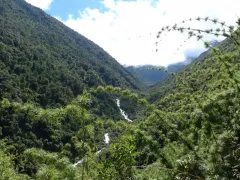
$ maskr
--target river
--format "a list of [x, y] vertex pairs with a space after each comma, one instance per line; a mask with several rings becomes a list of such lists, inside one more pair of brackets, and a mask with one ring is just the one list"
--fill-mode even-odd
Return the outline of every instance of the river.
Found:
[[121, 109], [120, 104], [120, 100], [118, 99], [116, 99], [117, 105], [119, 109], [121, 114], [124, 118], [126, 120], [129, 122], [133, 122], [133, 121], [129, 119], [127, 113], [123, 110]]
[[[131, 122], [133, 121], [129, 119], [128, 116], [125, 111], [122, 110], [120, 106], [120, 100], [118, 99], [116, 99], [116, 102], [121, 114], [124, 118], [126, 120], [129, 122]], [[110, 140], [109, 134], [107, 133], [105, 133], [104, 136], [104, 140], [105, 144], [109, 144]], [[82, 159], [80, 160], [74, 164], [73, 165], [74, 167], [78, 166], [78, 165], [83, 163], [84, 159]], [[96, 155], [101, 153], [104, 148], [102, 148], [102, 149], [98, 151], [95, 153]]]

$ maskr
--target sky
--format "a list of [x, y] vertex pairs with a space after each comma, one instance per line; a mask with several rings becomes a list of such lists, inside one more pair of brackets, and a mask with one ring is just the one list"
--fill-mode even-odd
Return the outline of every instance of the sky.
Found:
[[[104, 49], [120, 63], [124, 65], [142, 65], [146, 64], [167, 66], [167, 65], [183, 61], [191, 57], [195, 57], [205, 50], [203, 43], [195, 38], [188, 40], [188, 35], [177, 32], [170, 32], [158, 39], [156, 37], [158, 32], [162, 27], [167, 26], [172, 27], [175, 23], [180, 23], [180, 26], [204, 29], [216, 28], [221, 27], [212, 23], [198, 22], [197, 21], [181, 24], [182, 21], [191, 18], [204, 17], [215, 18], [229, 25], [234, 25], [238, 17], [240, 17], [240, 0], [25, 0], [29, 3], [40, 8], [66, 25], [93, 41]], [[222, 40], [222, 37], [218, 38], [211, 36], [204, 36], [203, 41]]]

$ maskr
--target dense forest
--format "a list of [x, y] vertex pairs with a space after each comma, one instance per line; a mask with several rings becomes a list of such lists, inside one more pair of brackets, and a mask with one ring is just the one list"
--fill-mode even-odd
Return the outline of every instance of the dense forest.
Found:
[[59, 107], [62, 105], [66, 105], [71, 102], [73, 98], [82, 93], [84, 89], [87, 89], [101, 85], [110, 85], [128, 88], [139, 89], [142, 85], [135, 80], [133, 76], [128, 72], [107, 53], [101, 48], [89, 40], [79, 34], [68, 28], [60, 22], [38, 9], [33, 7], [22, 0], [1, 0], [0, 3], [0, 59], [1, 81], [0, 98], [5, 98], [24, 103], [30, 101], [40, 106], [49, 108], [54, 107]]
[[[212, 22], [214, 28], [209, 30], [187, 28], [178, 25], [163, 27], [157, 35], [157, 40], [167, 31], [176, 31], [187, 33], [190, 37], [203, 42], [208, 50], [202, 54], [190, 64], [174, 72], [166, 69], [148, 68], [149, 71], [165, 73], [166, 79], [147, 88], [135, 73], [131, 73], [119, 64], [101, 48], [48, 15], [41, 10], [32, 6], [21, 0], [0, 0], [0, 179], [20, 180], [29, 179], [50, 180], [67, 179], [71, 180], [84, 179], [116, 180], [134, 179], [138, 180], [157, 179], [199, 179], [240, 179], [240, 56], [240, 18], [233, 27], [222, 21], [206, 17], [189, 19], [188, 21], [195, 21]], [[204, 41], [204, 34], [227, 37], [224, 41], [215, 45]], [[127, 121], [121, 113], [119, 101], [122, 109], [130, 114], [131, 121]], [[111, 141], [105, 140], [107, 135]], [[215, 29], [215, 25], [221, 25]]]

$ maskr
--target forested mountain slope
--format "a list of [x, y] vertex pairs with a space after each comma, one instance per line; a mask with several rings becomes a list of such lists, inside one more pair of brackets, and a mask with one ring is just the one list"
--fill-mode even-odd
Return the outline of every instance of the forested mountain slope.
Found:
[[[121, 67], [115, 61], [111, 61], [105, 53], [101, 51], [106, 59], [98, 60], [98, 47], [67, 28], [41, 11], [28, 5], [23, 0], [0, 0], [1, 26], [1, 80], [0, 123], [0, 178], [4, 179], [23, 180], [35, 179], [39, 180], [66, 179], [74, 180], [81, 179], [119, 180], [132, 179], [142, 180], [149, 179], [162, 179], [166, 180], [179, 179], [201, 180], [206, 179], [240, 179], [240, 50], [240, 30], [230, 28], [220, 33], [228, 38], [218, 46], [214, 48], [208, 46], [209, 50], [200, 56], [198, 60], [180, 71], [172, 74], [165, 81], [151, 89], [149, 102], [140, 95], [125, 88], [139, 88], [128, 73], [130, 81], [125, 80], [125, 76], [118, 78], [126, 70], [117, 71]], [[122, 98], [131, 100], [141, 116], [132, 122], [122, 121], [118, 118], [113, 120], [110, 115], [116, 116], [113, 112], [103, 115], [99, 114], [105, 109], [109, 111], [114, 109], [114, 98]], [[116, 65], [115, 72], [109, 72], [112, 79], [105, 79], [106, 67], [97, 72], [97, 65], [103, 62], [111, 67]], [[98, 98], [111, 99], [113, 104], [99, 104]], [[81, 79], [78, 70], [78, 64], [80, 62], [85, 79]], [[109, 133], [110, 141], [109, 145], [104, 142], [104, 134]], [[62, 32], [63, 40], [52, 31]], [[197, 18], [196, 21], [208, 21], [209, 18]], [[58, 42], [65, 41], [61, 45], [53, 40], [58, 37]], [[16, 33], [12, 33], [9, 27], [14, 28]], [[76, 86], [80, 77], [81, 86]], [[58, 28], [50, 29], [54, 23]], [[240, 28], [240, 18], [236, 25]], [[74, 54], [61, 54], [66, 51]], [[1, 18], [7, 14], [10, 18]], [[28, 28], [22, 25], [28, 23]], [[81, 87], [86, 87], [83, 93]], [[73, 166], [77, 161], [79, 166]], [[91, 47], [97, 47], [94, 51]], [[49, 62], [46, 57], [51, 58]]]
[[84, 89], [88, 89], [100, 85], [110, 85], [133, 89], [139, 89], [142, 85], [135, 80], [133, 76], [129, 73], [115, 60], [101, 48], [86, 38], [67, 27], [54, 18], [48, 15], [43, 11], [28, 4], [23, 0], [0, 0], [0, 93], [0, 99], [6, 98], [21, 102], [31, 101], [44, 107], [58, 107], [61, 105], [65, 105], [71, 102], [73, 98], [82, 93]]
[[[149, 91], [150, 93], [149, 98], [150, 102], [155, 102], [174, 91], [178, 91], [176, 89], [177, 81], [176, 77], [185, 77], [184, 75], [196, 73], [198, 73], [194, 71], [202, 72], [206, 73], [203, 77], [199, 75], [199, 77], [196, 76], [194, 81], [199, 80], [197, 79], [202, 79], [203, 82], [207, 81], [206, 79], [208, 75], [212, 73], [211, 69], [211, 67], [213, 71], [216, 62], [214, 62], [213, 58], [212, 51], [211, 50], [207, 50], [201, 54], [192, 63], [181, 68], [181, 69], [175, 72], [177, 73], [173, 76], [170, 74], [162, 81], [159, 82], [150, 87]], [[218, 43], [212, 47], [219, 48], [222, 53], [222, 54], [236, 51], [237, 50], [236, 45], [233, 44], [233, 40], [229, 38], [223, 41], [219, 43]], [[204, 86], [205, 84], [206, 83], [198, 84]], [[208, 58], [208, 60], [206, 61], [210, 63], [204, 63]], [[206, 68], [208, 70], [205, 72]], [[197, 69], [195, 68], [198, 67]]]
[[[240, 44], [239, 40], [240, 34], [238, 29], [230, 36], [216, 47], [204, 53], [193, 63], [174, 75], [169, 77], [163, 82], [154, 87], [150, 96], [150, 100], [156, 104], [155, 109], [146, 121], [142, 122], [140, 126], [143, 131], [153, 139], [157, 147], [153, 147], [156, 151], [155, 156], [159, 157], [156, 162], [146, 167], [143, 171], [139, 170], [139, 179], [160, 177], [163, 179], [239, 179], [240, 175], [239, 162], [240, 153], [239, 149], [240, 139], [239, 113], [240, 105], [239, 99], [240, 95], [240, 63], [239, 52]], [[238, 19], [238, 28], [240, 23]]]

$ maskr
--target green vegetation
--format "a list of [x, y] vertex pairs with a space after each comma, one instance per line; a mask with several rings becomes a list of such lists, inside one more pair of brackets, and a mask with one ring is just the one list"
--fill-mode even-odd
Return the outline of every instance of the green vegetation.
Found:
[[0, 78], [1, 82], [0, 87], [0, 98], [7, 98], [7, 99], [25, 103], [30, 101], [43, 107], [58, 107], [69, 104], [73, 98], [82, 93], [84, 90], [101, 85], [110, 85], [133, 89], [137, 90], [142, 87], [140, 83], [135, 80], [131, 74], [126, 71], [123, 67], [101, 48], [92, 42], [67, 27], [60, 22], [40, 10], [29, 5], [23, 0], [0, 0]]
[[[98, 179], [102, 180], [121, 179], [136, 179], [140, 180], [151, 179], [240, 179], [240, 48], [240, 18], [237, 22], [237, 29], [217, 20], [208, 18], [196, 18], [188, 21], [211, 21], [215, 24], [221, 24], [223, 29], [209, 30], [193, 30], [176, 25], [161, 30], [170, 29], [182, 32], [188, 32], [190, 38], [195, 37], [203, 42], [209, 49], [191, 64], [175, 73], [171, 73], [165, 80], [151, 87], [145, 99], [145, 92], [140, 91], [142, 86], [121, 66], [101, 49], [93, 43], [69, 29], [56, 20], [21, 0], [0, 0], [0, 93], [0, 179], [33, 179], [44, 180], [67, 179]], [[228, 38], [213, 48], [199, 33], [212, 33], [217, 36], [222, 35]], [[120, 98], [125, 110], [131, 112], [135, 122], [128, 123], [121, 115], [114, 99]], [[104, 133], [110, 134], [110, 144], [104, 144]], [[79, 160], [83, 160], [78, 165], [74, 166]], [[156, 36], [161, 37], [161, 32]], [[128, 105], [130, 101], [132, 108]]]

